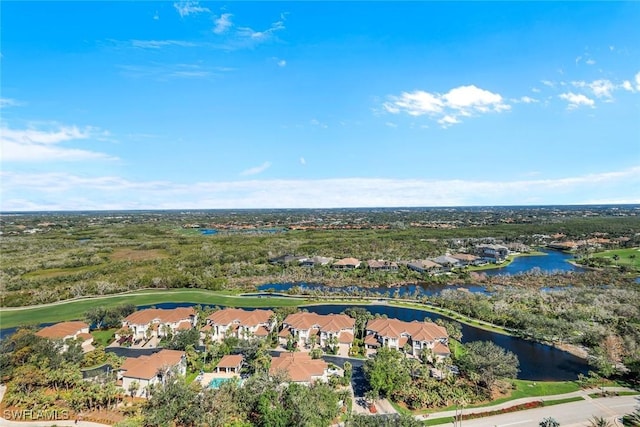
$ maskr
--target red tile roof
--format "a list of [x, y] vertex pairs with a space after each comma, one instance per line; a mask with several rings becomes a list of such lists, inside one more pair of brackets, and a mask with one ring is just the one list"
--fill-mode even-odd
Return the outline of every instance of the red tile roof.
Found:
[[161, 369], [178, 365], [183, 357], [185, 356], [185, 352], [181, 351], [164, 349], [159, 352], [153, 354], [149, 356], [141, 356], [134, 358], [127, 358], [119, 369], [123, 371], [123, 376], [131, 378], [145, 379], [148, 380], [156, 376]]
[[451, 354], [451, 352], [448, 346], [438, 341], [435, 345], [433, 349], [434, 353], [436, 354], [443, 355], [447, 355]]
[[382, 337], [396, 338], [400, 338], [403, 334], [411, 336], [412, 340], [417, 341], [434, 341], [443, 338], [449, 338], [445, 328], [430, 322], [420, 322], [416, 321], [408, 322], [401, 321], [397, 319], [389, 319], [379, 318], [371, 320], [367, 323], [366, 330], [375, 332]]
[[376, 338], [374, 334], [370, 334], [365, 337], [364, 343], [367, 345], [378, 347], [381, 345], [377, 338]]
[[225, 355], [218, 363], [215, 368], [237, 368], [243, 363], [244, 359], [244, 355]]
[[328, 369], [328, 364], [321, 359], [312, 359], [308, 353], [293, 352], [295, 353], [282, 353], [278, 356], [273, 358], [269, 372], [272, 375], [280, 371], [286, 371], [291, 381], [298, 382], [308, 382], [312, 381], [313, 377], [319, 377], [323, 375], [326, 369]]
[[354, 336], [352, 333], [344, 331], [345, 332], [341, 332], [339, 336], [339, 343], [346, 344], [350, 344], [353, 342]]
[[52, 325], [44, 328], [37, 332], [36, 335], [41, 337], [51, 339], [63, 339], [66, 337], [73, 336], [79, 333], [82, 329], [89, 328], [89, 326], [87, 323], [79, 321], [73, 321], [71, 322], [63, 322]]
[[256, 336], [260, 337], [264, 337], [268, 335], [269, 333], [269, 331], [263, 326], [259, 326], [256, 330], [254, 334]]
[[314, 313], [298, 312], [287, 316], [287, 317], [282, 324], [288, 325], [297, 330], [307, 330], [316, 325], [321, 331], [330, 332], [337, 332], [346, 329], [353, 329], [356, 320], [344, 314], [336, 314], [322, 315]]
[[148, 309], [137, 311], [128, 316], [123, 320], [130, 324], [146, 325], [157, 319], [160, 323], [176, 323], [182, 320], [189, 320], [191, 317], [197, 315], [193, 307], [179, 307], [172, 309]]
[[179, 330], [188, 330], [192, 329], [192, 325], [190, 321], [189, 321], [186, 320], [179, 323], [176, 329]]
[[223, 325], [228, 325], [235, 322], [243, 326], [250, 327], [268, 323], [274, 314], [272, 310], [246, 310], [234, 308], [225, 308], [227, 309], [220, 310], [213, 313], [207, 318], [212, 324]]
[[336, 266], [351, 266], [358, 267], [360, 264], [360, 260], [350, 257], [352, 258], [344, 258], [340, 260], [339, 260], [332, 265]]

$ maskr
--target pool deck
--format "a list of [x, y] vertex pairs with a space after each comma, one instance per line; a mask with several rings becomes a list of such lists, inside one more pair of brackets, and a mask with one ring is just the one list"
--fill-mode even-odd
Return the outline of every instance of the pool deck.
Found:
[[202, 378], [201, 377], [200, 382], [203, 387], [209, 387], [211, 380], [216, 379], [226, 379], [237, 378], [241, 377], [237, 374], [233, 373], [220, 373], [214, 372], [212, 373], [203, 373]]

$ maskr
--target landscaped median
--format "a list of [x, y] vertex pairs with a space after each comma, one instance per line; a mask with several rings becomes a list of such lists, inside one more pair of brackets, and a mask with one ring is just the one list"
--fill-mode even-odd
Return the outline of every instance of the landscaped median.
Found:
[[[437, 425], [449, 423], [454, 421], [454, 417], [462, 412], [462, 420], [474, 419], [504, 414], [524, 410], [570, 403], [588, 399], [591, 395], [600, 391], [600, 389], [577, 390], [561, 394], [539, 395], [532, 395], [541, 392], [550, 392], [554, 390], [570, 390], [578, 387], [574, 382], [537, 383], [516, 380], [516, 389], [510, 397], [495, 400], [487, 404], [470, 407], [463, 407], [461, 412], [459, 407], [449, 407], [442, 411], [419, 415], [415, 417], [423, 421], [425, 425]], [[604, 389], [611, 395], [621, 395], [640, 394], [638, 391], [622, 387], [614, 387]], [[527, 392], [522, 388], [532, 386], [531, 397], [520, 397]], [[540, 384], [541, 388], [535, 389]]]

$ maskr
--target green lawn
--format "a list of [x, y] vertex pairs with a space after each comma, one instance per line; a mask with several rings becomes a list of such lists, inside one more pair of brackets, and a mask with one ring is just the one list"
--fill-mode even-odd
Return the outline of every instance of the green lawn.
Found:
[[15, 327], [21, 325], [32, 325], [47, 322], [55, 322], [82, 319], [85, 312], [92, 308], [99, 307], [108, 307], [122, 304], [149, 305], [169, 302], [182, 303], [189, 303], [238, 307], [270, 307], [303, 305], [309, 301], [302, 299], [272, 297], [268, 298], [240, 297], [212, 291], [185, 289], [176, 289], [172, 290], [159, 290], [141, 291], [129, 294], [101, 297], [96, 297], [45, 306], [39, 306], [28, 308], [3, 308], [0, 314], [0, 328], [6, 328]]
[[512, 336], [513, 334], [503, 327], [485, 322], [479, 321], [476, 319], [468, 317], [454, 311], [444, 308], [427, 305], [416, 303], [397, 302], [392, 300], [388, 301], [389, 305], [393, 305], [412, 308], [434, 313], [441, 314], [453, 320], [478, 328], [506, 335]]
[[[576, 382], [539, 382], [524, 380], [512, 380], [515, 387], [510, 396], [498, 399], [482, 404], [466, 406], [467, 409], [474, 408], [488, 407], [513, 400], [528, 397], [533, 397], [548, 396], [573, 392], [581, 389]], [[424, 413], [429, 413], [446, 411], [455, 409], [455, 405], [450, 407], [424, 411]]]
[[552, 406], [567, 403], [575, 402], [584, 400], [584, 398], [580, 396], [575, 396], [577, 397], [563, 398], [565, 399], [548, 400], [543, 402], [543, 406], [547, 407], [548, 406]]
[[94, 343], [105, 347], [110, 344], [114, 341], [115, 337], [116, 327], [111, 329], [101, 330], [95, 330], [91, 331], [91, 334], [94, 338]]
[[[630, 266], [637, 269], [640, 269], [640, 248], [629, 248], [625, 249], [608, 250], [601, 252], [594, 253], [589, 256], [592, 258], [607, 258], [612, 259], [613, 264]], [[614, 256], [615, 255], [619, 256], [617, 261], [613, 260]]]

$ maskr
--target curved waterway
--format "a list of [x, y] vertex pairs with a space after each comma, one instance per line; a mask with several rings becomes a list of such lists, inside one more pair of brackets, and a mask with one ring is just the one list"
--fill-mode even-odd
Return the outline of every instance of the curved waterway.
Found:
[[[566, 352], [550, 346], [523, 339], [485, 330], [468, 325], [462, 324], [463, 343], [481, 340], [491, 341], [500, 346], [516, 354], [520, 362], [520, 371], [517, 378], [538, 381], [556, 381], [575, 380], [579, 374], [587, 374], [590, 368], [585, 360]], [[445, 316], [417, 309], [407, 308], [381, 304], [373, 304], [369, 305], [357, 305], [366, 309], [373, 314], [378, 314], [405, 321], [422, 321], [426, 318], [434, 321], [440, 318], [447, 320], [455, 320]], [[353, 305], [345, 304], [322, 304], [318, 305], [301, 306], [300, 308], [320, 314], [339, 314]], [[194, 304], [182, 303], [165, 303], [154, 305], [158, 308], [173, 308], [181, 306], [190, 306]], [[139, 310], [150, 306], [140, 306]]]
[[[462, 323], [463, 343], [481, 340], [491, 341], [500, 346], [516, 354], [520, 362], [520, 371], [517, 378], [538, 381], [556, 381], [575, 380], [579, 374], [587, 374], [590, 368], [585, 360], [566, 352], [550, 346], [477, 328]], [[370, 305], [357, 305], [366, 309], [373, 314], [378, 314], [405, 321], [422, 321], [426, 318], [434, 321], [440, 318], [448, 320], [455, 320], [445, 316], [421, 310], [382, 304], [372, 304]], [[341, 313], [353, 305], [343, 304], [323, 304], [317, 305], [302, 306], [303, 309], [320, 314]], [[198, 305], [190, 303], [161, 303], [153, 305], [153, 307], [167, 309]], [[16, 328], [0, 329], [0, 336], [5, 337], [14, 332]], [[138, 310], [151, 307], [151, 306], [137, 306]], [[248, 310], [253, 310], [253, 308], [244, 308]]]
[[[516, 354], [520, 362], [520, 371], [517, 378], [539, 381], [554, 381], [575, 380], [579, 374], [587, 374], [590, 368], [585, 360], [566, 352], [550, 346], [477, 328], [462, 323], [463, 343], [481, 340], [490, 341]], [[426, 317], [432, 321], [439, 319], [454, 320], [445, 316], [416, 309], [384, 305], [367, 305], [363, 307], [373, 314], [385, 315], [388, 317], [410, 322], [414, 320], [423, 321]], [[312, 305], [301, 307], [311, 312], [322, 314], [341, 313], [352, 305]]]

